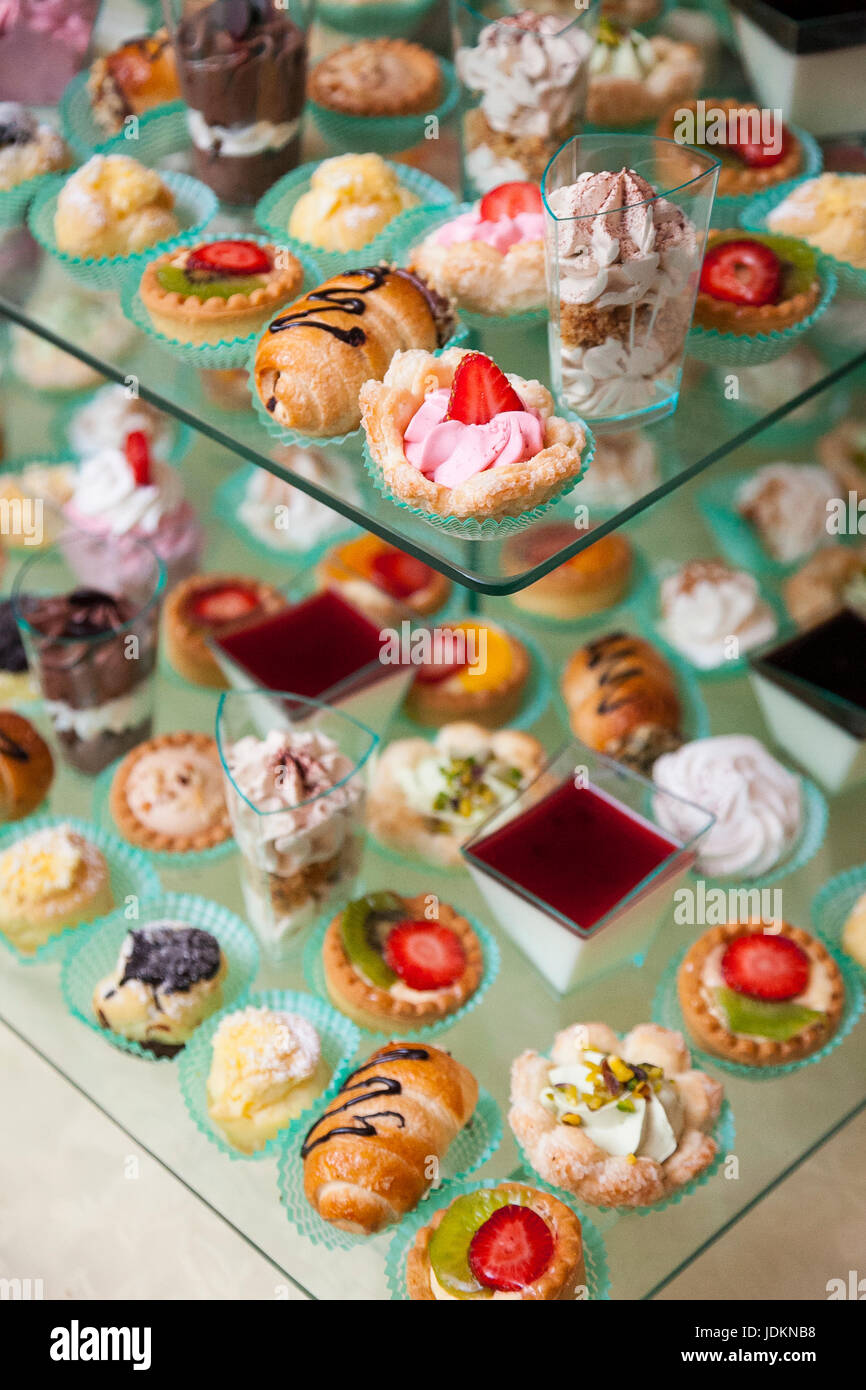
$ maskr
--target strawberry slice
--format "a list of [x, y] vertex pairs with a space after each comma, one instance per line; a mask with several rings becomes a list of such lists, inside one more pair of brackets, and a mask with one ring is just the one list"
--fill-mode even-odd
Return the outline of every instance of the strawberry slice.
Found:
[[496, 1210], [476, 1232], [471, 1240], [468, 1253], [468, 1262], [475, 1279], [485, 1287], [507, 1292], [519, 1291], [536, 1281], [548, 1266], [554, 1254], [554, 1238], [545, 1220], [530, 1207], [511, 1203]]
[[503, 372], [490, 358], [480, 352], [469, 352], [459, 363], [454, 375], [445, 420], [458, 420], [466, 424], [487, 424], [498, 414], [508, 411], [524, 411], [523, 403]]
[[192, 617], [204, 624], [218, 626], [246, 616], [259, 606], [258, 595], [254, 589], [238, 584], [226, 584], [199, 591], [192, 599], [189, 610]]
[[805, 990], [808, 984], [810, 969], [809, 957], [795, 942], [785, 936], [757, 932], [736, 938], [726, 948], [721, 961], [722, 975], [728, 987], [740, 994], [763, 1000], [782, 1001], [794, 998]]
[[462, 648], [457, 640], [451, 641], [450, 650], [455, 653], [462, 650], [464, 654], [462, 658], [455, 655], [449, 658], [444, 654], [448, 649], [445, 640], [446, 633], [455, 631], [445, 625], [442, 629], [443, 639], [440, 659], [424, 662], [418, 665], [414, 679], [421, 684], [437, 684], [447, 679], [454, 674], [464, 669], [467, 665], [465, 644]]
[[133, 475], [136, 486], [148, 486], [151, 481], [151, 458], [149, 441], [145, 431], [133, 431], [127, 435], [125, 443], [125, 456]]
[[395, 548], [389, 548], [376, 553], [371, 562], [370, 569], [373, 582], [392, 596], [399, 599], [404, 599], [424, 588], [429, 581], [431, 571], [428, 566], [418, 559]]
[[187, 273], [198, 271], [223, 276], [244, 276], [268, 273], [271, 269], [270, 259], [265, 249], [253, 242], [243, 240], [226, 240], [203, 245], [193, 250], [187, 259], [186, 266]]
[[466, 967], [466, 959], [462, 944], [456, 933], [435, 922], [406, 920], [397, 924], [388, 935], [384, 951], [386, 963], [409, 988], [421, 991], [436, 990], [450, 986], [462, 975]]
[[[783, 128], [778, 150], [774, 150], [770, 145], [752, 141], [735, 141], [729, 146], [749, 168], [767, 168], [775, 166], [785, 157], [790, 147], [790, 139], [787, 131]], [[775, 137], [771, 143], [775, 144]]]
[[714, 298], [744, 305], [759, 307], [777, 302], [781, 290], [782, 270], [781, 261], [772, 249], [761, 242], [744, 237], [716, 243], [706, 251], [700, 275], [700, 289]]
[[526, 181], [515, 181], [502, 184], [488, 192], [481, 200], [479, 209], [482, 219], [486, 221], [495, 221], [505, 218], [513, 218], [522, 213], [541, 213], [543, 209], [541, 192], [538, 184]]

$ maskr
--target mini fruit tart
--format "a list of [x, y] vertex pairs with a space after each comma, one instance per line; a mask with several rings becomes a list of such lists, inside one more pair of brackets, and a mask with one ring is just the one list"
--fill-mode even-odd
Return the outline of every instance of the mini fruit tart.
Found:
[[613, 16], [603, 15], [599, 22], [596, 43], [591, 56], [586, 112], [587, 121], [603, 129], [622, 129], [657, 120], [671, 102], [685, 106], [702, 84], [705, 64], [700, 49], [691, 43], [682, 42], [663, 34], [646, 37]]
[[546, 301], [544, 246], [544, 215], [539, 184], [528, 182], [508, 182], [490, 190], [478, 203], [437, 226], [409, 253], [408, 268], [420, 274], [438, 292], [453, 299], [459, 309], [490, 316], [505, 316], [543, 309]]
[[172, 339], [188, 343], [213, 344], [244, 338], [262, 329], [274, 312], [299, 292], [305, 274], [300, 261], [286, 249], [245, 240], [226, 240], [173, 249], [148, 263], [140, 281], [139, 295], [157, 331]]
[[440, 867], [459, 867], [462, 863], [460, 848], [486, 818], [509, 801], [539, 774], [547, 756], [542, 744], [529, 733], [506, 729], [492, 733], [472, 721], [444, 725], [432, 742], [424, 738], [398, 739], [388, 745], [375, 765], [367, 798], [367, 825], [377, 840], [397, 852], [417, 857]]
[[[696, 100], [677, 100], [658, 123], [657, 134], [666, 140], [677, 141], [684, 117], [690, 115], [692, 129], [696, 123], [699, 103], [708, 114], [706, 134], [714, 137], [703, 144], [690, 139], [685, 142], [721, 160], [716, 198], [750, 196], [795, 178], [805, 170], [806, 156], [802, 143], [794, 132], [785, 125], [779, 133], [774, 124], [768, 141], [759, 137], [768, 135], [761, 125], [762, 112], [755, 104], [731, 98], [704, 98], [700, 103]], [[682, 164], [689, 162], [688, 152], [681, 144], [670, 152], [670, 158], [678, 162], [682, 174]], [[715, 129], [708, 115], [716, 112], [722, 113], [716, 119], [719, 129]]]
[[231, 836], [231, 826], [224, 797], [222, 771], [215, 739], [197, 732], [174, 732], [150, 739], [134, 748], [123, 760], [114, 774], [109, 797], [111, 814], [122, 836], [139, 847], [156, 852], [177, 853], [197, 852], [216, 846]]
[[435, 612], [447, 602], [451, 592], [450, 581], [422, 561], [370, 533], [364, 533], [327, 551], [315, 568], [318, 586], [335, 588], [373, 621], [385, 625], [396, 622], [410, 614], [426, 616]]
[[531, 658], [525, 645], [504, 629], [474, 620], [465, 620], [437, 625], [433, 632], [433, 644], [429, 659], [419, 664], [405, 700], [406, 713], [421, 724], [434, 727], [456, 720], [470, 719], [487, 728], [498, 728], [510, 721], [519, 710], [531, 669]]
[[804, 243], [793, 238], [732, 230], [710, 230], [702, 265], [693, 321], [698, 327], [741, 335], [778, 332], [797, 324], [813, 312], [821, 295], [816, 253]]
[[679, 999], [686, 1025], [695, 1042], [707, 1052], [738, 1064], [756, 1067], [783, 1065], [803, 1059], [823, 1046], [839, 1028], [845, 999], [844, 985], [839, 967], [818, 939], [788, 924], [770, 928], [757, 923], [717, 926], [702, 934], [686, 953], [678, 972], [677, 983]]
[[719, 1115], [722, 1101], [722, 1086], [704, 1072], [692, 1069], [690, 1054], [681, 1034], [652, 1023], [639, 1024], [621, 1039], [603, 1023], [575, 1024], [557, 1034], [549, 1058], [532, 1051], [525, 1052], [512, 1063], [510, 1126], [539, 1177], [591, 1205], [618, 1207], [648, 1206], [663, 1200], [700, 1175], [714, 1160], [718, 1148], [710, 1133]]
[[220, 638], [249, 620], [262, 620], [288, 606], [285, 597], [271, 585], [244, 575], [200, 574], [192, 576], [175, 587], [166, 601], [164, 623], [166, 649], [169, 661], [178, 673], [193, 684], [225, 689], [226, 679], [209, 646], [210, 639]]
[[437, 357], [421, 349], [395, 353], [383, 381], [368, 380], [361, 389], [360, 402], [370, 456], [392, 496], [406, 505], [440, 517], [485, 520], [515, 516], [549, 501], [580, 475], [586, 435], [580, 422], [556, 417], [551, 393], [539, 382], [507, 375], [485, 354], [452, 348]]
[[481, 944], [470, 923], [447, 904], [439, 902], [436, 920], [425, 919], [430, 897], [424, 894], [411, 898], [380, 890], [351, 902], [331, 923], [324, 936], [322, 955], [327, 992], [335, 1006], [359, 1025], [375, 1031], [423, 1027], [436, 1022], [462, 1008], [479, 987], [485, 969]]
[[503, 1182], [495, 1187], [479, 1189], [456, 1197], [448, 1206], [438, 1210], [417, 1235], [406, 1262], [407, 1288], [411, 1301], [485, 1300], [572, 1301], [586, 1280], [581, 1222], [560, 1199], [523, 1183]]

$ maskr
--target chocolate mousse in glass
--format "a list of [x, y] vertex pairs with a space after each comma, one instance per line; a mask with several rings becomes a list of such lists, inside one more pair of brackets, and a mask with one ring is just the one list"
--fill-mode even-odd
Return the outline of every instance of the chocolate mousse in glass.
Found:
[[162, 0], [175, 51], [182, 94], [189, 107], [188, 121], [197, 175], [227, 204], [252, 204], [299, 162], [301, 119], [305, 98], [307, 47], [306, 31], [310, 10], [305, 0]]
[[12, 593], [13, 610], [25, 645], [31, 670], [37, 679], [61, 757], [78, 771], [93, 776], [151, 735], [160, 605], [164, 586], [164, 572], [161, 562], [144, 542], [129, 542], [141, 549], [135, 581], [109, 589], [88, 587], [76, 578], [75, 551], [80, 541], [89, 544], [91, 539], [66, 531], [57, 544], [32, 556], [18, 571]]

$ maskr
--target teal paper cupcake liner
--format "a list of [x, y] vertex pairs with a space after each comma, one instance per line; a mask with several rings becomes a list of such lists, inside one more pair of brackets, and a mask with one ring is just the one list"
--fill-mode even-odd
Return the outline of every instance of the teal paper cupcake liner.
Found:
[[[497, 620], [494, 625], [515, 638], [527, 649], [530, 659], [530, 669], [521, 703], [514, 717], [507, 721], [507, 727], [514, 729], [528, 729], [538, 721], [544, 713], [549, 703], [553, 684], [549, 660], [544, 650], [526, 630], [510, 622], [504, 623]], [[400, 716], [409, 723], [430, 733], [430, 727], [414, 720], [404, 704]], [[485, 622], [482, 614], [477, 621]]]
[[[738, 220], [742, 226], [756, 230], [774, 230], [767, 225], [768, 214], [778, 206], [792, 191], [814, 175], [806, 175], [777, 186], [773, 189], [747, 200]], [[819, 258], [836, 272], [841, 292], [859, 297], [866, 297], [866, 268], [861, 268], [832, 256], [819, 252]], [[847, 177], [862, 177], [850, 173]]]
[[[550, 614], [540, 614], [522, 607], [518, 600], [518, 595], [509, 595], [505, 600], [511, 610], [532, 621], [533, 625], [561, 633], [571, 632], [579, 633], [602, 622], [615, 623], [623, 613], [648, 601], [652, 588], [652, 574], [645, 553], [632, 544], [632, 566], [629, 587], [621, 599], [609, 606], [578, 617], [560, 617]], [[575, 530], [575, 539], [580, 534]]]
[[176, 921], [205, 930], [218, 939], [229, 968], [222, 985], [221, 1009], [236, 1008], [245, 998], [259, 969], [259, 951], [255, 937], [243, 921], [221, 905], [203, 897], [180, 893], [167, 893], [142, 902], [139, 918], [129, 919], [126, 909], [121, 908], [81, 935], [66, 955], [61, 971], [61, 989], [67, 1007], [72, 1014], [93, 1031], [113, 1045], [149, 1061], [170, 1061], [174, 1058], [158, 1057], [143, 1045], [102, 1027], [93, 1012], [92, 997], [96, 984], [114, 972], [124, 940], [130, 931], [163, 920]]
[[811, 907], [811, 919], [816, 930], [826, 943], [838, 951], [853, 969], [858, 972], [861, 979], [866, 972], [866, 966], [862, 966], [845, 952], [842, 943], [844, 927], [856, 903], [866, 892], [866, 863], [838, 874], [830, 879], [814, 897]]
[[[355, 429], [336, 436], [309, 436], [285, 428], [275, 420], [265, 407], [255, 384], [255, 361], [258, 344], [256, 340], [248, 357], [249, 387], [253, 407], [259, 422], [272, 438], [284, 445], [297, 445], [310, 448], [339, 447], [351, 443], [360, 446], [364, 436], [364, 430], [360, 425]], [[437, 356], [449, 348], [463, 345], [468, 337], [468, 330], [458, 317], [452, 337], [436, 352]]]
[[0, 190], [0, 233], [24, 224], [28, 207], [44, 188], [48, 180], [58, 176], [54, 174], [44, 173], [24, 181], [7, 190]]
[[850, 960], [825, 940], [828, 950], [842, 973], [845, 990], [845, 1004], [838, 1029], [823, 1047], [806, 1057], [788, 1064], [769, 1066], [747, 1066], [704, 1051], [691, 1038], [680, 1007], [677, 989], [677, 976], [679, 968], [688, 948], [683, 949], [668, 964], [658, 984], [652, 1007], [652, 1020], [682, 1032], [689, 1042], [696, 1065], [716, 1068], [742, 1079], [759, 1081], [774, 1079], [793, 1073], [826, 1057], [841, 1043], [854, 1026], [861, 1012], [863, 1002], [861, 982], [856, 968]]
[[64, 176], [53, 176], [33, 202], [28, 211], [28, 225], [35, 239], [73, 278], [93, 288], [120, 290], [126, 277], [137, 270], [140, 275], [146, 261], [154, 255], [163, 253], [182, 243], [186, 236], [200, 233], [212, 219], [218, 209], [218, 200], [212, 191], [197, 180], [185, 174], [167, 171], [161, 173], [161, 178], [176, 196], [174, 210], [181, 227], [178, 235], [156, 243], [143, 251], [125, 256], [82, 258], [62, 252], [57, 248], [54, 230], [54, 220], [59, 192], [65, 181]]
[[[66, 458], [74, 461], [83, 456], [76, 454], [69, 436], [69, 430], [74, 417], [84, 408], [88, 406], [101, 387], [64, 401], [57, 409], [52, 426], [58, 450], [67, 450]], [[174, 465], [180, 464], [189, 449], [192, 442], [192, 430], [186, 423], [165, 412], [161, 412], [163, 420], [172, 440], [165, 454], [166, 461]], [[124, 442], [118, 439], [118, 447]]]
[[[475, 209], [476, 201], [442, 206], [424, 206], [401, 213], [391, 224], [385, 234], [391, 259], [402, 265], [408, 264], [410, 253], [436, 229]], [[461, 317], [471, 332], [481, 333], [485, 330], [520, 332], [532, 325], [545, 321], [547, 317], [546, 290], [542, 285], [542, 303], [535, 309], [507, 315], [488, 315], [466, 309], [457, 303]]]
[[[721, 1169], [727, 1156], [734, 1151], [736, 1132], [733, 1113], [728, 1100], [723, 1100], [719, 1115], [711, 1133], [717, 1147], [714, 1157], [702, 1172], [662, 1200], [651, 1205], [612, 1207], [585, 1203], [576, 1195], [543, 1180], [535, 1171], [527, 1155], [521, 1145], [515, 1141], [528, 1181], [533, 1182], [578, 1209], [582, 1220], [587, 1209], [593, 1213], [606, 1214], [647, 1216], [659, 1213], [678, 1204], [686, 1197], [708, 1183]], [[693, 1052], [693, 1060], [698, 1055]]]
[[[254, 211], [256, 224], [275, 241], [283, 242], [288, 234], [288, 225], [296, 203], [310, 188], [313, 174], [319, 168], [320, 160], [300, 166], [283, 177], [259, 200]], [[321, 267], [323, 280], [343, 271], [347, 265], [370, 265], [388, 259], [389, 229], [387, 225], [377, 236], [357, 251], [347, 252], [328, 251], [311, 243], [297, 243], [306, 247]], [[416, 196], [421, 204], [446, 204], [455, 202], [453, 193], [436, 179], [408, 165], [386, 161], [401, 186]], [[354, 149], [366, 149], [365, 145], [354, 145]]]
[[[257, 345], [263, 330], [259, 328], [241, 338], [223, 339], [215, 343], [193, 343], [166, 335], [155, 327], [149, 311], [140, 296], [139, 289], [144, 267], [138, 268], [125, 280], [121, 290], [121, 303], [125, 316], [158, 345], [183, 361], [200, 369], [227, 369], [244, 367], [251, 349]], [[288, 250], [302, 264], [304, 275], [301, 287], [281, 305], [274, 308], [274, 317], [289, 303], [303, 295], [322, 282], [323, 277], [320, 265], [305, 246], [285, 236], [279, 241], [279, 248]], [[175, 242], [177, 247], [194, 245], [200, 238], [194, 235], [186, 235]], [[271, 244], [271, 238], [261, 235], [250, 235], [243, 238], [259, 245]]]
[[[378, 492], [387, 500], [437, 529], [466, 539], [485, 540], [497, 540], [527, 528], [573, 491], [585, 474], [595, 453], [595, 438], [588, 426], [582, 422], [586, 437], [579, 472], [567, 481], [544, 502], [521, 514], [496, 520], [489, 518], [482, 520], [439, 515], [411, 505], [394, 495], [385, 480], [380, 465], [372, 458], [366, 437], [363, 444], [363, 459], [366, 470]], [[558, 408], [558, 414], [577, 420], [577, 416]]]
[[89, 73], [86, 69], [75, 76], [62, 94], [59, 106], [64, 138], [80, 159], [85, 160], [95, 153], [129, 153], [141, 162], [152, 166], [164, 157], [186, 149], [190, 142], [187, 125], [185, 104], [179, 100], [153, 108], [138, 118], [137, 125], [128, 136], [121, 133], [110, 135], [95, 121], [87, 88]]
[[[742, 223], [743, 215], [758, 196], [770, 196], [771, 190], [765, 195], [757, 195], [753, 193], [729, 196], [716, 196], [713, 203], [710, 223], [711, 227], [721, 229], [734, 227]], [[789, 188], [795, 183], [814, 177], [823, 171], [823, 154], [819, 144], [811, 134], [800, 127], [786, 124], [786, 128], [798, 138], [803, 154], [803, 168], [797, 178], [777, 187]]]
[[835, 272], [822, 263], [818, 273], [821, 284], [821, 295], [815, 309], [800, 321], [783, 330], [764, 334], [734, 334], [692, 325], [687, 341], [687, 354], [704, 362], [722, 365], [749, 366], [771, 362], [785, 355], [826, 311], [835, 295], [838, 283]]
[[387, 0], [383, 3], [377, 3], [373, 0], [359, 0], [355, 3], [333, 3], [329, 0], [322, 0], [316, 6], [316, 20], [342, 33], [364, 38], [383, 37], [405, 37], [414, 31], [431, 8], [434, 0]]
[[[69, 445], [55, 452], [47, 451], [1, 460], [0, 465], [0, 484], [23, 473], [24, 469], [31, 464], [45, 465], [49, 467], [64, 466], [76, 468], [78, 460]], [[61, 510], [46, 502], [43, 511], [43, 525], [45, 536], [50, 537], [61, 532], [65, 527]], [[3, 535], [3, 549], [14, 553], [33, 554], [35, 547], [26, 545], [13, 534]], [[80, 397], [75, 402], [80, 405]]]
[[[94, 824], [76, 817], [44, 814], [35, 814], [9, 826], [0, 833], [0, 855], [18, 841], [38, 830], [63, 826], [77, 832], [102, 852], [108, 864], [113, 897], [117, 905], [132, 899], [144, 900], [156, 897], [162, 892], [159, 879], [143, 854]], [[0, 929], [0, 943], [22, 964], [40, 964], [61, 960], [75, 937], [80, 931], [103, 925], [108, 919], [108, 913], [89, 922], [68, 927], [50, 938], [32, 953], [22, 952]]]
[[[134, 847], [156, 866], [178, 870], [202, 866], [226, 858], [238, 849], [234, 838], [230, 836], [219, 844], [202, 850], [174, 852], [147, 849], [139, 846]], [[93, 780], [92, 816], [95, 824], [123, 839], [120, 831], [113, 819], [110, 808], [110, 791], [116, 773], [124, 760], [120, 758], [106, 768]]]
[[432, 128], [437, 132], [456, 107], [459, 94], [459, 87], [453, 64], [441, 58], [437, 58], [441, 79], [441, 100], [432, 111], [398, 116], [358, 116], [335, 111], [308, 99], [308, 109], [319, 132], [328, 145], [340, 153], [349, 153], [360, 150], [384, 155], [410, 149], [426, 141], [431, 119], [438, 124]]
[[[278, 1153], [283, 1145], [296, 1138], [298, 1144], [316, 1115], [336, 1094], [349, 1071], [360, 1041], [360, 1032], [350, 1021], [317, 998], [302, 992], [286, 990], [271, 990], [253, 993], [231, 1007], [223, 1009], [203, 1023], [178, 1058], [178, 1081], [189, 1116], [202, 1134], [232, 1160], [260, 1160]], [[313, 1025], [320, 1038], [322, 1056], [332, 1073], [330, 1082], [317, 1101], [253, 1154], [247, 1154], [233, 1147], [212, 1121], [208, 1112], [206, 1087], [212, 1060], [212, 1040], [224, 1017], [240, 1007], [261, 1007], [301, 1015]]]
[[716, 877], [702, 872], [697, 867], [691, 871], [692, 877], [704, 880], [708, 887], [741, 887], [752, 890], [776, 886], [780, 880], [804, 867], [815, 855], [823, 844], [828, 824], [828, 805], [823, 793], [815, 783], [808, 778], [799, 777], [803, 815], [798, 835], [783, 858], [768, 871], [755, 877], [749, 877], [742, 871], [735, 875]]
[[250, 530], [241, 519], [240, 512], [249, 483], [261, 471], [257, 466], [252, 465], [237, 470], [221, 483], [214, 493], [213, 514], [221, 523], [230, 528], [245, 545], [263, 558], [288, 566], [303, 567], [305, 571], [314, 565], [326, 550], [360, 534], [360, 529], [338, 514], [330, 513], [336, 525], [328, 535], [307, 546], [300, 544], [296, 547], [270, 543], [263, 537]]
[[[659, 610], [659, 596], [661, 581], [665, 577], [663, 571], [656, 571], [652, 576], [652, 583], [642, 596], [641, 602], [636, 606], [642, 630], [651, 634], [652, 641], [660, 647], [668, 658], [676, 657], [682, 665], [686, 666], [699, 681], [717, 682], [745, 674], [749, 667], [748, 651], [756, 650], [760, 643], [735, 658], [724, 658], [717, 666], [705, 668], [692, 661], [687, 654], [676, 647], [667, 634]], [[776, 634], [778, 634], [786, 620], [784, 608], [779, 596], [760, 585], [760, 597], [770, 608], [776, 623]]]
[[[491, 934], [473, 918], [468, 919], [481, 944], [484, 963], [483, 975], [477, 989], [463, 1006], [432, 1024], [414, 1027], [404, 1021], [394, 1020], [392, 1025], [384, 1024], [381, 1029], [372, 1030], [362, 1026], [364, 1037], [374, 1039], [376, 1047], [396, 1033], [402, 1038], [415, 1039], [431, 1039], [447, 1031], [478, 1007], [498, 974], [500, 959], [498, 946]], [[307, 941], [303, 956], [303, 973], [307, 984], [314, 993], [327, 1002], [331, 1002], [327, 986], [322, 957], [322, 947], [330, 922], [323, 922]]]
[[[474, 1182], [468, 1181], [449, 1183], [431, 1194], [416, 1211], [406, 1216], [391, 1241], [386, 1260], [386, 1275], [391, 1301], [409, 1301], [406, 1279], [407, 1260], [418, 1233], [429, 1222], [436, 1212], [447, 1206], [458, 1197], [484, 1189], [498, 1187], [504, 1179], [491, 1178]], [[601, 1235], [587, 1216], [581, 1212], [580, 1217], [586, 1273], [586, 1294], [575, 1301], [597, 1301], [610, 1299], [610, 1283], [605, 1246]], [[552, 1190], [536, 1181], [535, 1185], [546, 1191]], [[573, 1202], [569, 1199], [568, 1205], [573, 1208]]]
[[[300, 1122], [284, 1142], [279, 1161], [278, 1181], [281, 1197], [289, 1222], [312, 1243], [330, 1249], [352, 1249], [360, 1244], [387, 1239], [393, 1234], [393, 1226], [373, 1236], [354, 1234], [332, 1225], [319, 1216], [305, 1196], [303, 1179], [304, 1167], [299, 1151], [312, 1118], [304, 1129]], [[439, 1178], [443, 1187], [474, 1172], [491, 1158], [501, 1143], [503, 1128], [501, 1112], [492, 1097], [484, 1088], [480, 1088], [478, 1103], [472, 1118], [456, 1138], [441, 1162]], [[418, 1213], [429, 1209], [425, 1206], [431, 1197], [428, 1193], [417, 1207]], [[323, 1104], [316, 1109], [318, 1115], [326, 1108]]]

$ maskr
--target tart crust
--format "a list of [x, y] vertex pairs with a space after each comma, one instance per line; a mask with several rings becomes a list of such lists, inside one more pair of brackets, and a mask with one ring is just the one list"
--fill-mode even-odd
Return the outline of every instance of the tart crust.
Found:
[[[554, 1236], [554, 1251], [552, 1259], [540, 1277], [520, 1290], [516, 1298], [523, 1301], [572, 1301], [586, 1281], [586, 1276], [581, 1224], [577, 1216], [559, 1199], [527, 1184], [504, 1182], [492, 1190], [512, 1194], [520, 1205], [527, 1205], [545, 1221]], [[450, 1208], [444, 1207], [435, 1213], [429, 1224], [421, 1228], [407, 1258], [406, 1276], [409, 1295], [412, 1301], [436, 1301], [431, 1285], [430, 1239]]]
[[441, 90], [441, 73], [434, 55], [420, 45], [401, 39], [383, 37], [347, 45], [333, 52], [316, 65], [308, 80], [308, 95], [312, 101], [331, 110], [354, 116], [399, 116], [432, 111], [439, 102]]
[[[743, 164], [741, 168], [723, 164], [719, 171], [716, 198], [755, 194], [798, 176], [803, 166], [803, 151], [799, 139], [786, 124], [785, 129], [788, 140], [788, 148], [777, 164], [768, 167], [754, 168]], [[696, 171], [687, 147], [677, 146], [666, 150], [664, 162], [673, 177], [678, 181], [684, 180]], [[674, 132], [678, 122], [676, 117], [686, 109], [697, 113], [698, 99], [677, 101], [661, 118], [657, 127], [657, 135], [672, 142], [675, 138]], [[733, 98], [705, 98], [705, 107], [722, 110], [727, 116], [731, 111], [758, 110], [754, 103]]]
[[[360, 568], [352, 565], [350, 552], [360, 542], [359, 538], [334, 546], [323, 555], [316, 567], [316, 577], [320, 587], [337, 587], [346, 597], [375, 621], [389, 622], [396, 621], [408, 612], [421, 616], [428, 616], [443, 606], [451, 593], [451, 583], [444, 575], [428, 566], [429, 576], [424, 585], [403, 599], [396, 598], [385, 589], [379, 588], [373, 579]], [[382, 552], [393, 548], [383, 544]], [[369, 541], [374, 542], [377, 538], [370, 536]]]
[[507, 640], [511, 653], [511, 669], [497, 686], [466, 688], [455, 675], [438, 682], [421, 682], [416, 678], [410, 686], [405, 699], [405, 711], [418, 722], [431, 728], [463, 719], [471, 719], [487, 728], [499, 728], [513, 718], [519, 708], [531, 665], [528, 651], [520, 641], [502, 629], [496, 628], [497, 633]]
[[699, 49], [693, 44], [676, 40], [664, 35], [657, 35], [647, 40], [653, 49], [658, 62], [646, 79], [600, 73], [590, 77], [586, 114], [587, 120], [602, 127], [619, 129], [658, 119], [671, 104], [679, 111], [701, 86], [704, 72], [704, 62]]
[[[323, 965], [328, 992], [335, 1006], [361, 1026], [375, 1030], [394, 1024], [398, 1033], [402, 1027], [415, 1027], [434, 1022], [459, 1010], [477, 989], [481, 981], [484, 966], [481, 944], [470, 923], [447, 904], [439, 902], [437, 922], [459, 936], [466, 958], [466, 967], [460, 978], [453, 984], [436, 991], [426, 992], [423, 999], [415, 1000], [396, 998], [387, 991], [365, 980], [354, 967], [343, 947], [340, 928], [342, 914], [337, 914], [326, 931], [322, 951]], [[408, 920], [424, 920], [430, 895], [421, 894], [415, 897], [401, 897]]]
[[[222, 690], [229, 684], [208, 645], [209, 638], [217, 633], [222, 636], [252, 620], [260, 620], [286, 608], [286, 598], [273, 585], [246, 576], [220, 573], [195, 574], [173, 588], [166, 601], [164, 623], [166, 650], [171, 665], [187, 680], [194, 684]], [[241, 619], [219, 624], [201, 624], [189, 616], [190, 599], [198, 594], [223, 585], [236, 585], [256, 591], [259, 606]]]
[[[632, 576], [633, 552], [629, 542], [616, 531], [604, 536], [530, 585], [512, 595], [511, 600], [515, 605], [531, 613], [568, 620], [603, 611], [617, 604], [627, 593]], [[505, 575], [522, 574], [530, 565], [539, 563], [539, 555], [533, 552], [533, 531], [508, 537], [503, 547], [501, 563]]]
[[[759, 306], [739, 304], [717, 298], [699, 288], [694, 313], [694, 323], [700, 327], [742, 335], [765, 334], [783, 330], [803, 320], [815, 309], [821, 294], [821, 284], [817, 274], [809, 288], [778, 303]], [[753, 239], [747, 231], [711, 229], [707, 241], [707, 251], [720, 242], [735, 238], [747, 241]]]
[[420, 275], [439, 293], [455, 301], [459, 309], [490, 316], [505, 316], [543, 309], [546, 302], [544, 244], [542, 239], [518, 241], [504, 253], [480, 239], [444, 245], [437, 244], [434, 232], [412, 249], [409, 258], [409, 269]]
[[713, 1054], [743, 1065], [759, 1067], [790, 1063], [805, 1057], [817, 1050], [835, 1033], [841, 1020], [845, 995], [842, 977], [834, 960], [817, 939], [799, 928], [782, 923], [779, 934], [794, 942], [806, 953], [813, 967], [818, 965], [827, 971], [831, 982], [831, 997], [824, 1018], [785, 1041], [759, 1039], [730, 1031], [712, 1013], [706, 1001], [701, 983], [702, 970], [711, 951], [741, 936], [754, 934], [762, 929], [760, 925], [735, 923], [711, 928], [694, 943], [685, 956], [678, 972], [677, 985], [680, 1004], [688, 1030], [700, 1047]]
[[265, 325], [274, 312], [298, 293], [304, 278], [304, 270], [299, 260], [287, 250], [269, 244], [261, 248], [269, 253], [273, 265], [263, 285], [248, 293], [236, 293], [226, 298], [215, 295], [205, 299], [163, 289], [157, 278], [159, 269], [168, 264], [183, 265], [195, 247], [176, 248], [159, 256], [147, 264], [140, 280], [139, 294], [157, 330], [172, 338], [182, 333], [189, 342], [212, 343], [250, 335]]
[[131, 773], [140, 759], [164, 748], [192, 749], [213, 759], [219, 765], [216, 742], [211, 736], [196, 732], [178, 731], [148, 739], [130, 751], [122, 761], [113, 778], [109, 795], [109, 805], [112, 816], [122, 836], [131, 843], [150, 851], [183, 853], [204, 850], [220, 844], [231, 836], [232, 831], [227, 808], [223, 806], [222, 815], [216, 823], [207, 829], [185, 836], [174, 836], [152, 830], [142, 824], [132, 811], [127, 801], [126, 790]]
[[436, 356], [420, 349], [396, 353], [382, 381], [368, 380], [361, 389], [359, 400], [370, 453], [392, 494], [406, 504], [440, 516], [485, 520], [520, 514], [544, 503], [580, 474], [586, 435], [580, 423], [555, 416], [553, 396], [541, 383], [510, 374], [508, 378], [527, 408], [538, 411], [544, 426], [544, 448], [530, 460], [487, 468], [453, 488], [446, 487], [428, 478], [406, 459], [403, 440], [406, 428], [428, 394], [437, 389], [450, 388], [457, 366], [468, 351], [453, 347]]

